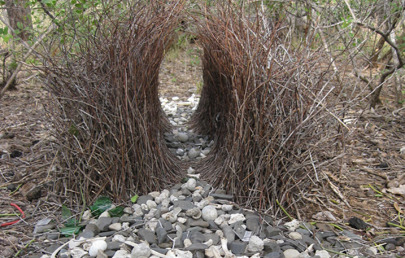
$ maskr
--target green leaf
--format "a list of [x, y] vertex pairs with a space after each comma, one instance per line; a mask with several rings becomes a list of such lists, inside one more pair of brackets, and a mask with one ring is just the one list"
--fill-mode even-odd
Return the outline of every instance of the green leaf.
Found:
[[121, 217], [123, 215], [124, 207], [120, 206], [119, 206], [115, 208], [108, 211], [108, 212], [111, 216], [112, 217]]
[[131, 201], [132, 203], [136, 203], [137, 200], [139, 196], [137, 194], [131, 197]]
[[65, 236], [68, 237], [75, 235], [80, 232], [80, 227], [78, 226], [74, 226], [76, 227], [68, 227], [60, 228], [60, 233]]
[[70, 210], [64, 205], [62, 205], [62, 218], [64, 222], [65, 220], [64, 225], [67, 227], [75, 227], [77, 223], [75, 218], [73, 218]]
[[93, 215], [93, 216], [98, 217], [98, 216], [109, 208], [110, 208], [112, 204], [111, 200], [108, 197], [102, 196], [98, 198], [92, 206], [90, 206], [91, 211]]

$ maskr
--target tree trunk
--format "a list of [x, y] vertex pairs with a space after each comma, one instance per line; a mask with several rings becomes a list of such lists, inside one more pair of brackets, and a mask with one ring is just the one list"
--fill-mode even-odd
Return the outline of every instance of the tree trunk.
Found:
[[26, 0], [5, 0], [5, 4], [7, 11], [9, 22], [9, 24], [13, 29], [18, 31], [17, 36], [24, 41], [27, 41], [30, 37], [32, 33], [33, 25], [32, 27], [31, 12]]

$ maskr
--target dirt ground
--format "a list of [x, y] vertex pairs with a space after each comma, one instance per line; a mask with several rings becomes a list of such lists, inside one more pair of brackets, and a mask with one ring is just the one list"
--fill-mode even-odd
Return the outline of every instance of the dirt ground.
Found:
[[[345, 120], [349, 129], [346, 136], [345, 155], [340, 166], [332, 168], [328, 171], [321, 171], [322, 175], [328, 178], [329, 185], [323, 186], [328, 189], [312, 189], [312, 195], [305, 197], [308, 204], [307, 209], [301, 209], [302, 219], [310, 219], [312, 215], [320, 211], [329, 211], [338, 219], [333, 223], [346, 228], [348, 217], [357, 216], [373, 226], [366, 235], [370, 240], [405, 233], [405, 223], [400, 220], [404, 218], [405, 206], [405, 193], [399, 194], [392, 193], [395, 189], [404, 191], [405, 181], [405, 108], [393, 105], [393, 96], [387, 94], [383, 99], [383, 104], [374, 110], [362, 109], [358, 107], [350, 111]], [[50, 218], [58, 225], [61, 218], [61, 208], [65, 195], [53, 191], [54, 180], [52, 176], [56, 171], [56, 151], [51, 133], [51, 125], [47, 112], [47, 103], [52, 99], [44, 89], [40, 81], [35, 76], [28, 80], [19, 79], [18, 90], [7, 92], [0, 102], [0, 224], [21, 218], [17, 224], [0, 227], [0, 257], [23, 256], [41, 251], [45, 253], [51, 244], [44, 234], [33, 235], [34, 226], [42, 219]], [[201, 66], [194, 57], [179, 55], [169, 60], [163, 65], [160, 77], [161, 83], [161, 96], [178, 96], [184, 99], [197, 92], [202, 83]], [[18, 205], [25, 212], [25, 218], [13, 216], [18, 211], [11, 203]], [[389, 221], [399, 224], [403, 227], [387, 227]], [[322, 194], [328, 192], [328, 197]]]

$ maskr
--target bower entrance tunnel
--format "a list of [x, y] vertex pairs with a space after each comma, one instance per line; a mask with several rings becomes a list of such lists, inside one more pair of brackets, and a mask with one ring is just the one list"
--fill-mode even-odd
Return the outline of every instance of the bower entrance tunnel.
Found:
[[[322, 134], [320, 124], [324, 118], [317, 102], [325, 92], [319, 70], [313, 70], [317, 61], [315, 56], [307, 53], [310, 49], [298, 49], [286, 54], [287, 48], [282, 48], [283, 40], [273, 22], [257, 16], [253, 19], [242, 11], [218, 5], [214, 11], [207, 10], [198, 16], [185, 12], [183, 4], [174, 3], [161, 6], [145, 5], [140, 1], [130, 8], [122, 20], [106, 19], [105, 24], [94, 38], [88, 39], [75, 57], [66, 53], [60, 62], [49, 62], [45, 70], [50, 88], [57, 100], [55, 111], [56, 134], [61, 146], [60, 155], [61, 164], [67, 172], [58, 182], [59, 191], [69, 191], [77, 194], [77, 203], [83, 197], [89, 203], [101, 194], [107, 194], [119, 201], [128, 200], [132, 195], [151, 192], [179, 182], [186, 175], [188, 166], [194, 167], [203, 179], [232, 193], [239, 204], [275, 212], [280, 211], [277, 203], [282, 203], [288, 209], [312, 183], [313, 168], [310, 159], [318, 153], [314, 147]], [[187, 14], [192, 16], [193, 36], [197, 38], [199, 53], [193, 54], [189, 61], [200, 62], [201, 68], [199, 79], [192, 84], [201, 89], [201, 98], [193, 114], [186, 114], [170, 121], [170, 103], [175, 96], [166, 96], [162, 85], [159, 99], [159, 79], [176, 85], [176, 79], [165, 66], [171, 57], [175, 62], [181, 58], [171, 56], [170, 48], [177, 44], [176, 32]], [[193, 130], [196, 136], [187, 135], [188, 139], [183, 141], [179, 124], [190, 115], [189, 129]], [[195, 147], [200, 153], [206, 150], [204, 160], [190, 159], [190, 150]], [[191, 137], [195, 146], [188, 149], [180, 144], [186, 144]], [[196, 96], [192, 96], [182, 102], [196, 102]], [[61, 53], [66, 52], [66, 48], [61, 47]], [[184, 67], [176, 67], [181, 73]], [[175, 155], [183, 157], [180, 161]]]
[[[187, 166], [186, 162], [190, 162], [189, 166], [195, 166], [195, 163], [207, 156], [213, 146], [213, 142], [208, 135], [201, 135], [194, 132], [191, 122], [191, 118], [197, 108], [200, 97], [201, 88], [203, 84], [201, 60], [200, 57], [202, 50], [195, 41], [195, 37], [184, 29], [175, 33], [175, 39], [173, 44], [166, 53], [160, 69], [159, 80], [159, 97], [162, 108], [171, 125], [171, 129], [163, 133], [169, 151], [177, 157], [182, 167]], [[185, 27], [185, 22], [182, 26]]]

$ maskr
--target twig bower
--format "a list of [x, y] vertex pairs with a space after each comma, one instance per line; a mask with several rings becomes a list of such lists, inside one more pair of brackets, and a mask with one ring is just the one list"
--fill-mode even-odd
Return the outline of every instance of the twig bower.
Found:
[[[253, 15], [246, 14], [242, 8], [233, 8], [230, 3], [192, 14], [198, 41], [204, 53], [202, 57], [204, 82], [200, 102], [191, 122], [195, 130], [215, 137], [215, 146], [207, 158], [194, 165], [206, 180], [233, 193], [238, 203], [275, 213], [279, 211], [276, 200], [287, 208], [302, 200], [302, 196], [317, 179], [315, 161], [324, 126], [324, 100], [332, 90], [323, 81], [324, 75], [318, 63], [319, 53], [306, 46], [293, 47], [286, 44], [282, 24], [274, 21], [257, 12]], [[75, 193], [78, 199], [84, 198], [88, 203], [101, 194], [108, 194], [118, 201], [127, 201], [132, 195], [157, 190], [179, 181], [186, 173], [180, 161], [169, 152], [162, 135], [170, 127], [159, 103], [158, 92], [159, 69], [165, 53], [172, 42], [172, 35], [186, 12], [182, 2], [158, 5], [148, 4], [142, 5], [140, 0], [116, 20], [105, 14], [93, 34], [75, 43], [75, 56], [65, 46], [60, 48], [61, 59], [51, 58], [45, 69], [46, 78], [59, 106], [55, 110], [56, 136], [60, 143], [60, 160], [65, 172], [59, 178], [59, 189]]]

